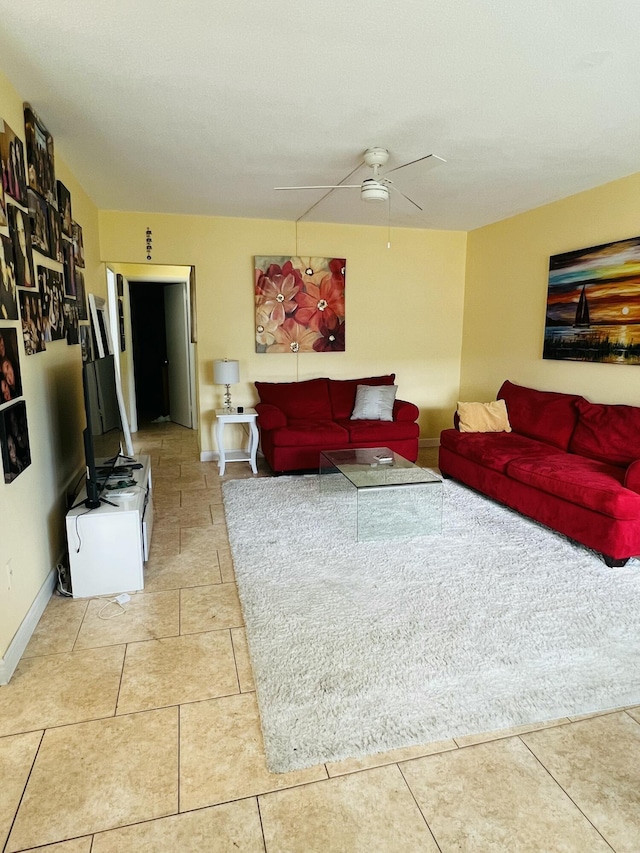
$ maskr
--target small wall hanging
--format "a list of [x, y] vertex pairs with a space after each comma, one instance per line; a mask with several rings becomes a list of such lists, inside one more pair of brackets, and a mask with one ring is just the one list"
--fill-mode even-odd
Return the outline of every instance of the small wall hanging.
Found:
[[543, 358], [621, 364], [640, 364], [640, 237], [629, 239], [556, 255], [550, 257], [547, 306]]
[[346, 260], [341, 258], [271, 256], [255, 256], [256, 353], [345, 352], [345, 278]]

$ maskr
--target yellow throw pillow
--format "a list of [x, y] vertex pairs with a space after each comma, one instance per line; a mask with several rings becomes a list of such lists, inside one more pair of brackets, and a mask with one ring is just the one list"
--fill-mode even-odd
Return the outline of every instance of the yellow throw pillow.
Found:
[[464, 402], [458, 402], [457, 409], [460, 432], [475, 433], [498, 432], [511, 432], [505, 401], [501, 399], [490, 403]]

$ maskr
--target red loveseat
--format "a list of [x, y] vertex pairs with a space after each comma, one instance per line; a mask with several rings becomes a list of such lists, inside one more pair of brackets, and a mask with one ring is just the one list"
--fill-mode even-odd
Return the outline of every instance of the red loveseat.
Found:
[[640, 555], [640, 408], [626, 405], [595, 404], [578, 395], [538, 391], [505, 381], [497, 396], [505, 401], [512, 433], [463, 433], [451, 428], [442, 432], [439, 463], [443, 475], [452, 477], [600, 553], [608, 566], [623, 566], [630, 557]]
[[322, 450], [386, 446], [415, 463], [418, 452], [419, 427], [416, 421], [419, 415], [418, 407], [409, 402], [394, 400], [393, 421], [365, 420], [351, 420], [358, 385], [394, 385], [395, 374], [351, 380], [336, 380], [323, 378], [287, 383], [254, 382], [261, 401], [256, 405], [262, 452], [274, 473], [296, 470], [317, 469]]

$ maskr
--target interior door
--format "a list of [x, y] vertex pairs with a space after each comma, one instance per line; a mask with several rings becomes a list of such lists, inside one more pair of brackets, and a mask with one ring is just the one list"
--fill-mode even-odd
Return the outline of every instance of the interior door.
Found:
[[187, 296], [185, 283], [164, 285], [165, 315], [168, 368], [168, 377], [171, 421], [192, 429], [192, 411], [189, 354], [189, 330]]

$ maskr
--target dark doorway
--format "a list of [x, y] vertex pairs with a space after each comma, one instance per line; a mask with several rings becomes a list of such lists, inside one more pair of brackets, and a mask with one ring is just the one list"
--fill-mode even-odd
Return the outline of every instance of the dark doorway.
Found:
[[133, 355], [138, 421], [149, 421], [169, 415], [169, 402], [165, 313], [164, 286], [163, 282], [139, 282], [129, 281], [133, 348]]

